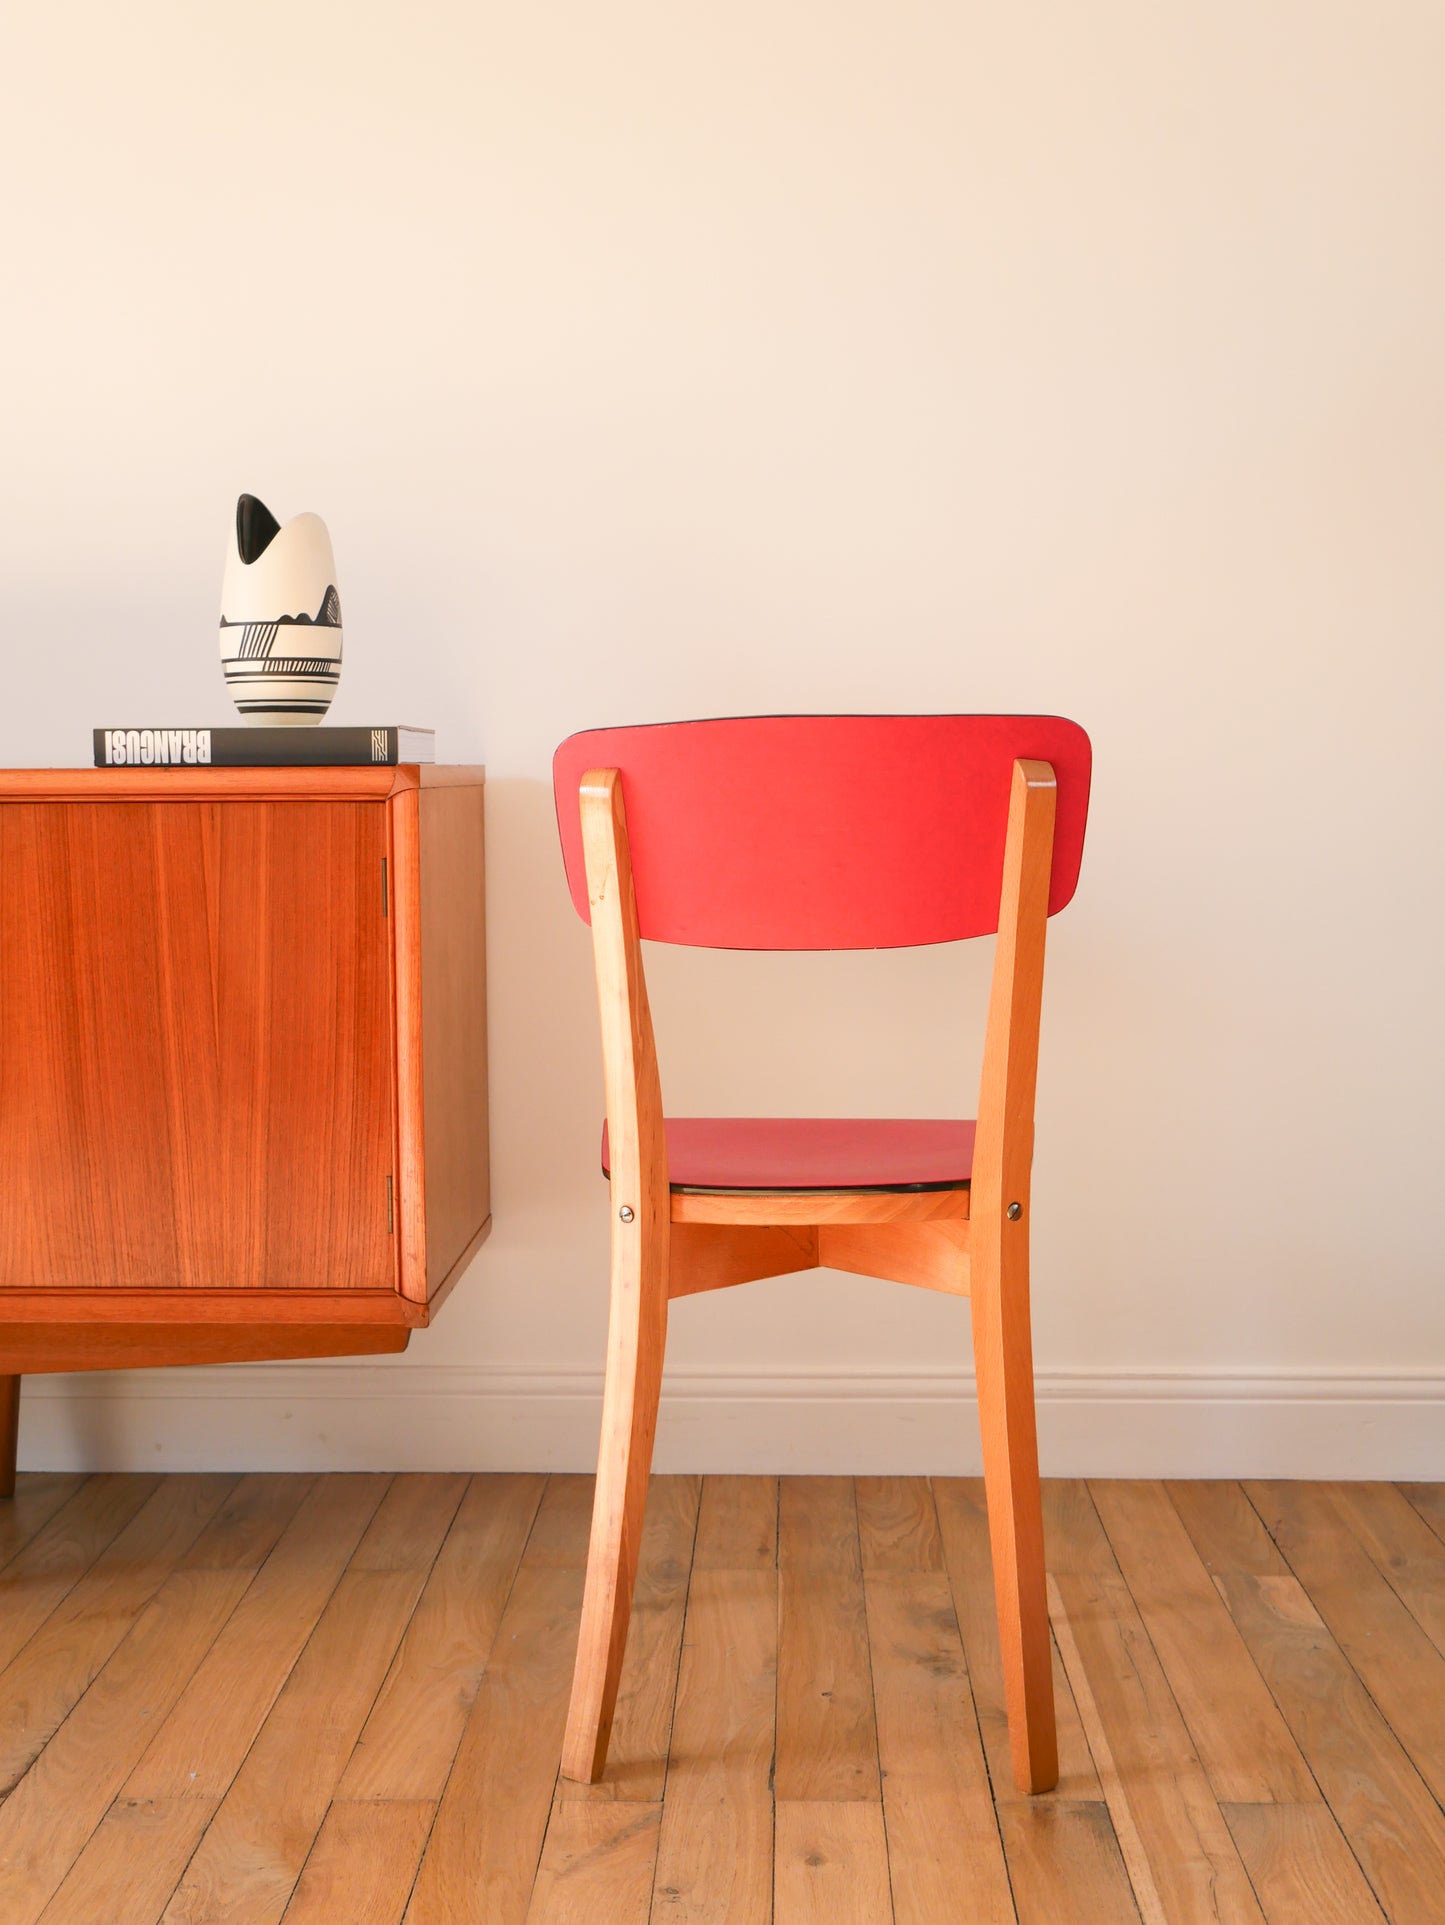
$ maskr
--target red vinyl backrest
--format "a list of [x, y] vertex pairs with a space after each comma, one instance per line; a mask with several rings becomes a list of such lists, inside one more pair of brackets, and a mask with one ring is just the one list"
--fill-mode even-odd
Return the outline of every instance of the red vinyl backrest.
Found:
[[741, 717], [590, 730], [568, 737], [554, 756], [554, 789], [569, 887], [578, 914], [589, 919], [577, 792], [585, 771], [615, 767], [621, 774], [641, 935], [661, 942], [715, 948], [799, 950], [899, 947], [951, 941], [996, 932], [1013, 764], [1018, 758], [1046, 761], [1055, 769], [1058, 793], [1049, 911], [1056, 914], [1074, 895], [1081, 860], [1091, 773], [1090, 739], [1077, 724], [1054, 716], [883, 715]]

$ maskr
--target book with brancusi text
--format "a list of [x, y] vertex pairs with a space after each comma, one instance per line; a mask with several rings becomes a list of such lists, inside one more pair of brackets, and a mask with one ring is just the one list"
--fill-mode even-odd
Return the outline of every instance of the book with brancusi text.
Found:
[[355, 727], [321, 725], [176, 728], [154, 727], [96, 728], [93, 732], [96, 768], [364, 766], [435, 762], [435, 731], [407, 726]]

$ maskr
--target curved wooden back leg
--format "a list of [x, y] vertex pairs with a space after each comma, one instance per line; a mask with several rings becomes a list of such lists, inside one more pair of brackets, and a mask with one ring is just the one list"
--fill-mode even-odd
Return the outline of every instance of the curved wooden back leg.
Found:
[[611, 1299], [601, 1439], [579, 1641], [562, 1761], [565, 1778], [595, 1783], [605, 1764], [626, 1642], [653, 1448], [665, 1341], [669, 1287], [670, 1201], [659, 1080], [643, 972], [620, 779], [615, 769], [585, 774], [580, 799], [601, 1023], [611, 1164]]
[[1038, 1463], [1029, 1296], [1029, 1214], [1038, 1036], [1056, 796], [1054, 772], [1047, 763], [1020, 761], [1014, 765], [998, 937], [986, 1039], [971, 1196], [972, 1323], [990, 1537], [1014, 1778], [1020, 1792], [1041, 1793], [1057, 1785], [1058, 1763]]

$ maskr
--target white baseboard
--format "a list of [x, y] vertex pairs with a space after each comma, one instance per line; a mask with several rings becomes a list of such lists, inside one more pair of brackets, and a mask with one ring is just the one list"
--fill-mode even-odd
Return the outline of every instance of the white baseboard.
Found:
[[[21, 1466], [51, 1469], [592, 1469], [600, 1414], [600, 1375], [515, 1366], [417, 1364], [400, 1359], [28, 1377], [22, 1397]], [[1044, 1474], [1108, 1476], [1246, 1476], [1421, 1479], [1445, 1477], [1445, 1371], [1392, 1372], [1163, 1370], [1106, 1373], [1041, 1369], [1036, 1383]], [[658, 1471], [970, 1474], [981, 1468], [972, 1377], [958, 1372], [676, 1372], [666, 1376], [655, 1462]]]

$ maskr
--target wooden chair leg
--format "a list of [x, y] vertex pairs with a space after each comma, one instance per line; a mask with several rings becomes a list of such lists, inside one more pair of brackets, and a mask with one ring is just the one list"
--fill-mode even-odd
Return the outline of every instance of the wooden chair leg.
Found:
[[21, 1379], [19, 1375], [0, 1376], [0, 1499], [13, 1497], [15, 1490]]
[[601, 1440], [578, 1649], [562, 1758], [562, 1775], [581, 1783], [597, 1782], [605, 1765], [624, 1654], [639, 1553], [657, 1417], [667, 1318], [666, 1219], [649, 1232], [663, 1247], [661, 1261], [641, 1225], [613, 1242], [613, 1275]]
[[[972, 1312], [976, 1377], [1001, 1656], [1015, 1785], [1022, 1794], [1051, 1791], [1058, 1781], [1057, 1743], [1041, 1509], [1026, 1252], [1021, 1235], [1022, 1275], [1012, 1275], [1000, 1252], [991, 1262], [979, 1251], [973, 1265]], [[1024, 1226], [1006, 1225], [1004, 1239], [1016, 1228], [1025, 1235]]]

